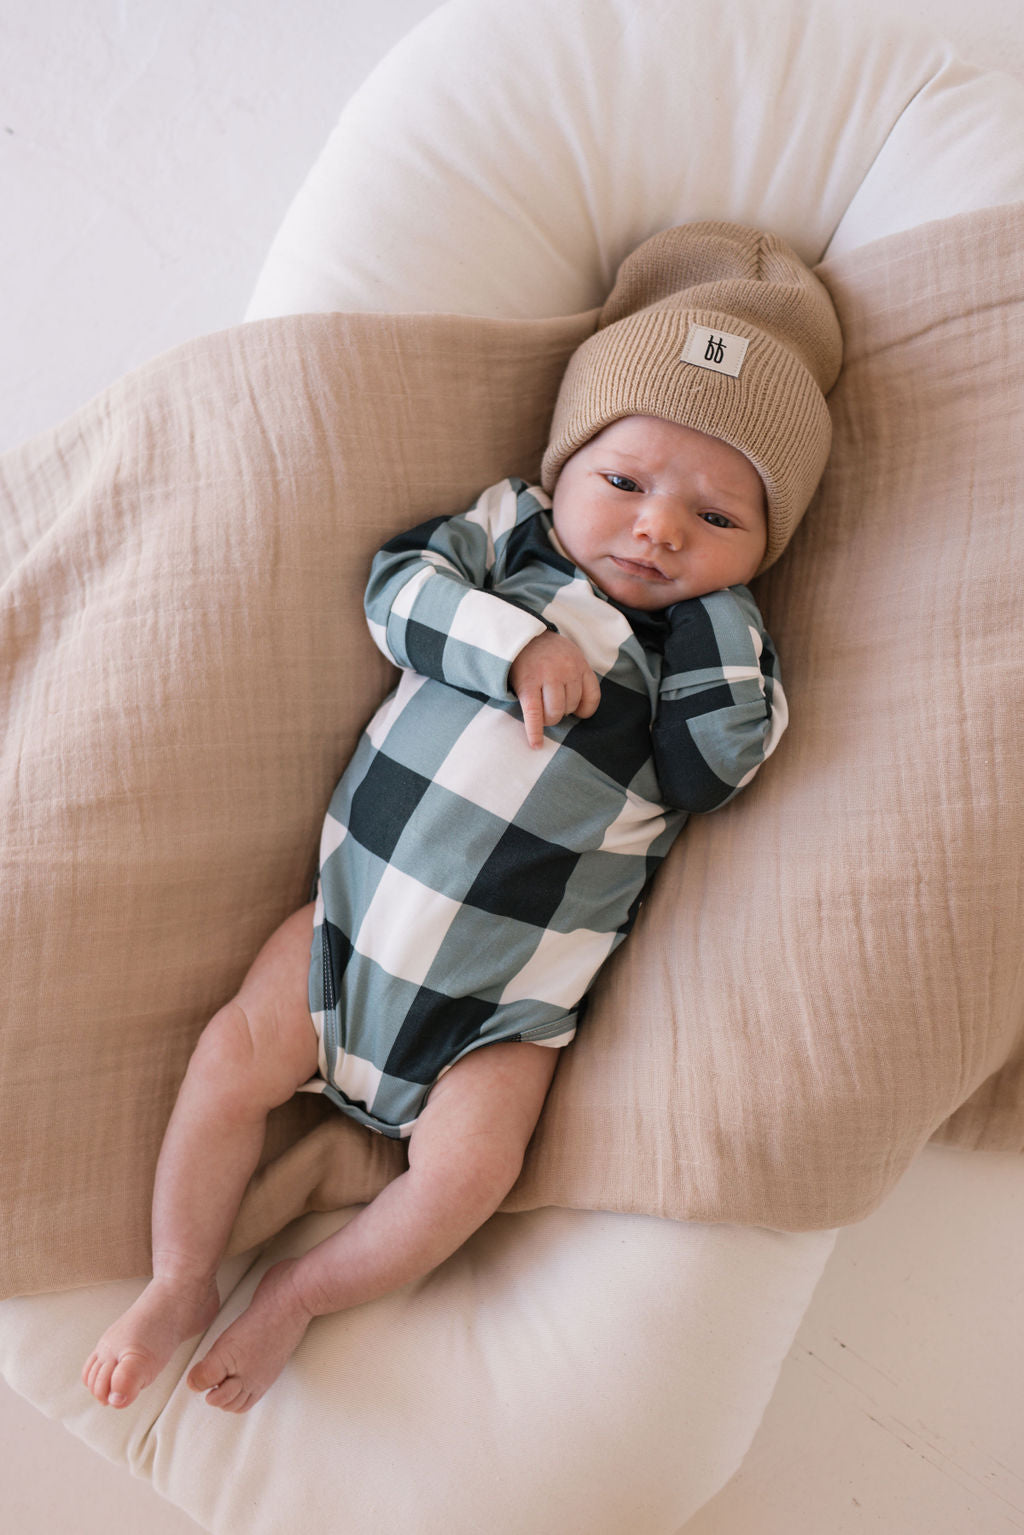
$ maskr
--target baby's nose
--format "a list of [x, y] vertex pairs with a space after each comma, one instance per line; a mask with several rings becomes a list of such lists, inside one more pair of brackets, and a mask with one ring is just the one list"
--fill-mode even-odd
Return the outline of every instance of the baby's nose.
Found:
[[646, 507], [633, 524], [636, 536], [676, 551], [680, 548], [684, 537], [684, 521], [673, 509], [655, 504]]

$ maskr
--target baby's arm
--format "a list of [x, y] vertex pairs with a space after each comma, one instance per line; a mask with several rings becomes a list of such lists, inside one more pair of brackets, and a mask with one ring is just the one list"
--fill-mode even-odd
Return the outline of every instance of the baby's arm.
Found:
[[668, 612], [670, 629], [666, 642], [658, 708], [652, 730], [656, 771], [666, 802], [686, 811], [710, 811], [723, 805], [747, 784], [776, 745], [789, 718], [775, 651], [752, 596], [745, 587], [733, 587], [675, 605]]
[[363, 604], [372, 636], [383, 653], [397, 665], [495, 700], [514, 700], [509, 684], [509, 667], [531, 640], [549, 633], [549, 626], [536, 614], [487, 589], [498, 542], [517, 521], [516, 489], [507, 481], [488, 490], [468, 513], [435, 519], [389, 541], [374, 558]]

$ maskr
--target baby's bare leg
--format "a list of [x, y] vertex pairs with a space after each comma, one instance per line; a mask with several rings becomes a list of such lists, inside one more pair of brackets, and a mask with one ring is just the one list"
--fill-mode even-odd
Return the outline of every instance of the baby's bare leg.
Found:
[[104, 1334], [83, 1370], [83, 1381], [101, 1403], [125, 1407], [157, 1376], [181, 1341], [211, 1324], [219, 1305], [214, 1276], [246, 1186], [260, 1158], [267, 1112], [287, 1099], [317, 1071], [317, 1040], [308, 1009], [307, 981], [313, 925], [311, 904], [289, 918], [262, 948], [235, 998], [215, 1015], [197, 1042], [166, 1132], [157, 1167], [153, 1206], [153, 1279], [133, 1306]]
[[460, 1060], [435, 1086], [409, 1141], [409, 1169], [392, 1182], [344, 1228], [298, 1259], [277, 1264], [264, 1276], [247, 1311], [220, 1336], [187, 1378], [192, 1389], [207, 1392], [207, 1402], [230, 1411], [246, 1411], [263, 1395], [299, 1342], [313, 1316], [334, 1312], [373, 1300], [425, 1275], [458, 1249], [497, 1208], [517, 1178], [554, 1071], [558, 1050], [528, 1044], [508, 1043], [482, 1047]]

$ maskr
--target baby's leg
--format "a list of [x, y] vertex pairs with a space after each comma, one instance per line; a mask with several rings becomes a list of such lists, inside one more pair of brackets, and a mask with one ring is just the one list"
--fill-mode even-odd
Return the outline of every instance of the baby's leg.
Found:
[[379, 1297], [425, 1275], [453, 1253], [495, 1211], [516, 1180], [553, 1074], [558, 1050], [529, 1044], [507, 1043], [482, 1047], [462, 1058], [433, 1089], [409, 1142], [409, 1169], [392, 1182], [344, 1228], [296, 1260], [276, 1264], [263, 1278], [247, 1311], [221, 1335], [188, 1376], [192, 1389], [208, 1392], [207, 1401], [229, 1411], [244, 1411], [262, 1396], [300, 1340], [313, 1316], [345, 1309]]
[[211, 1324], [219, 1305], [214, 1276], [246, 1186], [259, 1160], [268, 1110], [289, 1099], [298, 1086], [316, 1073], [318, 1043], [308, 1009], [307, 982], [313, 925], [312, 904], [291, 916], [264, 945], [234, 1000], [217, 1013], [198, 1040], [165, 1135], [157, 1167], [153, 1206], [153, 1279], [133, 1306], [104, 1334], [83, 1369], [83, 1380], [101, 1403], [124, 1408], [161, 1371], [181, 1341]]

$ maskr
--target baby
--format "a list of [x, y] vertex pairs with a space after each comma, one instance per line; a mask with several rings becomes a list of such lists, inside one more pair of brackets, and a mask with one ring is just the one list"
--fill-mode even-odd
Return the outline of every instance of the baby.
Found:
[[822, 475], [831, 437], [825, 395], [839, 370], [840, 330], [825, 290], [783, 241], [735, 226], [703, 223], [664, 232], [625, 260], [594, 335], [573, 356], [561, 387], [539, 488], [514, 479], [489, 488], [467, 513], [430, 522], [390, 541], [374, 559], [365, 602], [372, 636], [403, 677], [369, 725], [333, 795], [322, 833], [317, 899], [290, 917], [262, 948], [237, 995], [212, 1019], [198, 1041], [166, 1132], [153, 1191], [153, 1278], [134, 1305], [103, 1334], [82, 1375], [99, 1402], [124, 1408], [162, 1369], [181, 1342], [211, 1325], [220, 1307], [214, 1274], [263, 1144], [266, 1114], [300, 1090], [320, 1091], [363, 1125], [408, 1141], [408, 1168], [341, 1230], [302, 1256], [271, 1267], [245, 1310], [191, 1370], [189, 1385], [223, 1410], [247, 1411], [275, 1379], [315, 1316], [354, 1306], [422, 1277], [451, 1254], [497, 1209], [517, 1178], [562, 1046], [573, 1038], [582, 999], [602, 963], [628, 933], [647, 882], [691, 811], [709, 811], [732, 798], [774, 748], [787, 719], [774, 650], [746, 584], [781, 554]]

